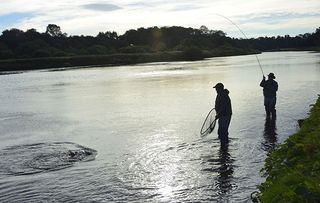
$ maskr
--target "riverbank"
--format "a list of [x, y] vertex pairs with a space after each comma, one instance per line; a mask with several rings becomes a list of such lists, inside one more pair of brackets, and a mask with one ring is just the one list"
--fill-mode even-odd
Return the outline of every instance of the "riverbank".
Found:
[[269, 154], [266, 160], [264, 171], [267, 176], [266, 181], [259, 186], [261, 193], [260, 198], [261, 202], [318, 202], [320, 198], [320, 119], [320, 96], [316, 103], [312, 108], [309, 117], [303, 121], [301, 128], [299, 131], [288, 138], [285, 143], [279, 146]]
[[209, 57], [230, 56], [236, 55], [255, 54], [258, 52], [251, 50], [233, 49], [226, 49], [228, 48], [221, 50], [202, 51], [198, 49], [191, 49], [184, 51], [156, 52], [158, 53], [124, 53], [105, 55], [86, 55], [78, 56], [56, 57], [31, 58], [21, 59], [14, 59], [0, 60], [0, 71], [5, 72], [15, 71], [34, 70], [40, 69], [61, 68], [81, 67], [100, 66], [132, 65], [141, 63], [158, 62], [183, 61], [202, 60]]
[[311, 51], [320, 52], [320, 47], [304, 47], [300, 48], [283, 48], [273, 49], [269, 50], [269, 52], [273, 52], [286, 51]]
[[[61, 68], [66, 69], [77, 67], [87, 67], [108, 66], [129, 65], [133, 65], [141, 63], [161, 62], [184, 61], [202, 60], [206, 58], [215, 57], [234, 56], [254, 54], [261, 54], [256, 50], [248, 50], [224, 47], [224, 49], [206, 50], [195, 49], [191, 48], [184, 51], [174, 51], [150, 53], [121, 53], [105, 55], [85, 55], [75, 56], [53, 57], [29, 58], [0, 60], [0, 75], [2, 74], [19, 73], [19, 71]], [[268, 52], [283, 51], [320, 51], [320, 47], [314, 47], [310, 49], [293, 49], [271, 50]]]

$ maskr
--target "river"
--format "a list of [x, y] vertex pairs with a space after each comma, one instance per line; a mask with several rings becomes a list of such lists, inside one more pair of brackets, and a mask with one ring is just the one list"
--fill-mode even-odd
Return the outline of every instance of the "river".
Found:
[[[266, 123], [263, 101], [262, 89], [259, 84], [263, 76], [254, 55], [211, 58], [201, 61], [185, 62], [153, 63], [112, 67], [84, 68], [68, 70], [55, 70], [27, 71], [20, 74], [0, 75], [0, 198], [0, 202], [226, 202], [250, 202], [250, 195], [264, 179], [260, 172], [267, 154], [271, 150], [277, 145], [283, 143], [290, 135], [298, 130], [297, 120], [306, 117], [320, 90], [320, 53], [308, 52], [268, 52], [258, 55], [265, 75], [273, 71], [279, 84], [277, 107], [277, 121], [271, 125]], [[230, 141], [228, 145], [222, 147], [217, 137], [217, 130], [202, 138], [199, 132], [205, 116], [213, 106], [216, 94], [212, 86], [221, 81], [230, 92], [233, 110], [233, 115], [229, 130]]]

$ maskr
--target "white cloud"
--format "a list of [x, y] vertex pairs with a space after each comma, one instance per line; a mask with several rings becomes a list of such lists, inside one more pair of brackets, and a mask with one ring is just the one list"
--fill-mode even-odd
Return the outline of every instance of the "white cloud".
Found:
[[101, 11], [105, 12], [112, 11], [120, 9], [122, 9], [122, 8], [116, 5], [107, 3], [89, 3], [91, 4], [86, 4], [82, 6], [84, 8], [95, 11]]
[[[112, 0], [108, 1], [104, 0], [52, 0], [48, 1], [38, 0], [0, 0], [0, 15], [17, 12], [28, 12], [33, 14], [33, 17], [21, 21], [10, 26], [23, 29], [35, 28], [40, 31], [44, 31], [48, 24], [53, 23], [61, 26], [63, 31], [73, 35], [95, 35], [100, 31], [114, 30], [122, 34], [124, 31], [140, 27], [161, 26], [171, 26], [173, 25], [198, 28], [202, 25], [206, 25], [212, 29], [220, 29], [228, 33], [236, 33], [237, 28], [229, 22], [214, 14], [218, 13], [229, 18], [243, 29], [251, 36], [261, 33], [267, 36], [270, 29], [274, 34], [277, 29], [282, 33], [284, 28], [289, 31], [293, 30], [296, 26], [301, 26], [307, 30], [313, 30], [319, 27], [320, 0], [308, 0], [304, 1], [298, 0], [285, 1], [271, 0], [252, 1], [240, 0], [192, 0], [186, 1], [178, 0], [174, 1], [170, 0], [150, 0], [146, 1], [140, 0], [136, 1], [132, 0]], [[313, 16], [303, 15], [311, 13], [319, 14]]]

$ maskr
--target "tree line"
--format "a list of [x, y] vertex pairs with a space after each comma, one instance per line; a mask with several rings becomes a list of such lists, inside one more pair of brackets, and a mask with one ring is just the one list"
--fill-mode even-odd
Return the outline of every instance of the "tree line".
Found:
[[316, 29], [314, 33], [307, 33], [292, 37], [288, 35], [272, 37], [262, 37], [247, 39], [241, 39], [228, 37], [225, 32], [218, 30], [211, 30], [202, 25], [199, 29], [176, 26], [168, 27], [154, 27], [133, 29], [126, 31], [122, 36], [112, 31], [100, 32], [95, 36], [68, 36], [68, 34], [63, 32], [59, 26], [54, 24], [49, 24], [45, 32], [41, 33], [34, 29], [23, 31], [15, 28], [3, 31], [0, 37], [0, 59], [21, 59], [51, 57], [64, 57], [100, 55], [150, 53], [173, 52], [181, 52], [185, 53], [186, 57], [195, 58], [205, 53], [206, 56], [233, 55], [273, 50], [290, 49], [301, 49], [313, 47], [320, 47], [320, 27]]

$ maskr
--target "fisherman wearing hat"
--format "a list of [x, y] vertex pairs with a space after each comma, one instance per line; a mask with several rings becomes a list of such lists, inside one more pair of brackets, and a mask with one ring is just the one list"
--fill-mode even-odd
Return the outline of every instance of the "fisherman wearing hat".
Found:
[[220, 140], [220, 141], [224, 143], [228, 141], [228, 134], [229, 136], [228, 130], [231, 119], [232, 111], [231, 105], [231, 101], [229, 95], [229, 91], [226, 89], [224, 89], [224, 85], [222, 83], [218, 83], [212, 88], [216, 88], [217, 96], [215, 101], [216, 119], [218, 119], [218, 126], [219, 124], [218, 131], [218, 136]]
[[278, 83], [274, 80], [275, 78], [274, 73], [269, 73], [268, 78], [268, 80], [265, 79], [265, 76], [263, 76], [263, 80], [261, 81], [260, 86], [263, 87], [264, 103], [265, 107], [266, 115], [268, 119], [272, 116], [272, 119], [276, 120], [276, 111], [275, 107], [276, 103], [276, 93], [278, 89]]

